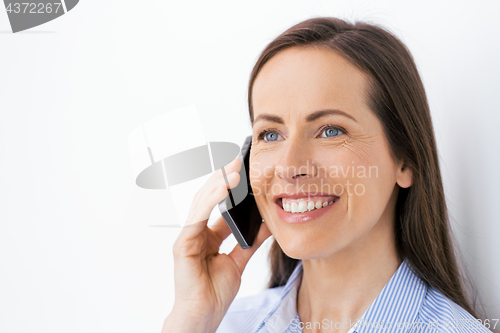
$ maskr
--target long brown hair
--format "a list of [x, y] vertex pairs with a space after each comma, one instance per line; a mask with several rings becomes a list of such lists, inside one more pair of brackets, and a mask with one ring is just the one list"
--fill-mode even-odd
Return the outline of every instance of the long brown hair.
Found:
[[[427, 99], [423, 85], [411, 53], [399, 39], [381, 27], [363, 22], [350, 23], [333, 17], [319, 17], [306, 20], [295, 25], [278, 36], [263, 50], [251, 73], [248, 91], [248, 98], [250, 118], [253, 124], [252, 88], [257, 75], [265, 63], [280, 51], [294, 46], [305, 47], [324, 47], [338, 52], [368, 75], [370, 81], [369, 98], [369, 106], [381, 122], [388, 140], [392, 156], [397, 161], [403, 161], [404, 166], [411, 169], [413, 176], [412, 187], [400, 189], [396, 205], [395, 232], [397, 250], [400, 258], [406, 258], [410, 264], [421, 278], [477, 318], [478, 313], [468, 295], [457, 257], [448, 217], [439, 165], [434, 132]], [[284, 285], [290, 276], [298, 260], [287, 256], [275, 240], [270, 250], [271, 274], [268, 288]]]

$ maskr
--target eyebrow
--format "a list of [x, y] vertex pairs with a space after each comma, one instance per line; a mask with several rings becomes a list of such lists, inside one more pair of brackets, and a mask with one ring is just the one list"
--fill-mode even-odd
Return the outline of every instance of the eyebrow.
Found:
[[[335, 109], [329, 109], [325, 110], [316, 111], [310, 114], [306, 118], [306, 122], [312, 122], [320, 118], [330, 115], [339, 115], [347, 117], [356, 122], [358, 121], [353, 117], [347, 113], [343, 111]], [[254, 124], [261, 120], [265, 120], [278, 123], [280, 124], [284, 124], [284, 120], [281, 117], [269, 114], [261, 114], [254, 120]]]

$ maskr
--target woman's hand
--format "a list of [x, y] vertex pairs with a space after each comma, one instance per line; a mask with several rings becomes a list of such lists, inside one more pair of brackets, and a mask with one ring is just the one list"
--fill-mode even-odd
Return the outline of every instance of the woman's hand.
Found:
[[222, 242], [231, 232], [223, 217], [220, 217], [212, 227], [207, 227], [207, 222], [213, 208], [228, 195], [228, 188], [233, 188], [238, 184], [240, 179], [238, 171], [242, 168], [240, 159], [235, 159], [225, 167], [229, 186], [226, 184], [221, 169], [214, 173], [196, 194], [193, 200], [186, 225], [173, 245], [175, 286], [175, 300], [173, 309], [170, 315], [166, 318], [162, 332], [215, 332], [236, 295], [240, 286], [242, 273], [248, 261], [258, 248], [271, 234], [266, 225], [262, 223], [257, 237], [252, 248], [243, 250], [238, 244], [228, 255], [219, 253], [219, 248]]

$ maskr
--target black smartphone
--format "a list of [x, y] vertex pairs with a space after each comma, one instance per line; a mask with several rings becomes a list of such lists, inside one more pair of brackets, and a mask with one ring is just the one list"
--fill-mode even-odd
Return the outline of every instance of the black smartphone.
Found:
[[[238, 156], [243, 163], [239, 172], [240, 176], [240, 180], [237, 186], [228, 190], [228, 196], [218, 204], [221, 214], [225, 220], [239, 244], [244, 249], [251, 248], [257, 235], [262, 222], [262, 218], [259, 211], [250, 185], [249, 168], [249, 159], [252, 140], [252, 136], [248, 136], [242, 146], [240, 156]], [[224, 167], [222, 171], [227, 184], [227, 179]]]

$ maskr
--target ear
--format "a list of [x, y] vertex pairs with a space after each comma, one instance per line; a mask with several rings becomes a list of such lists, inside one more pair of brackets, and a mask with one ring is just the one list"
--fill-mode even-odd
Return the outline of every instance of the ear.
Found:
[[397, 184], [402, 188], [406, 188], [410, 187], [413, 183], [413, 175], [411, 169], [406, 166], [404, 162], [401, 162], [397, 171], [396, 180]]

